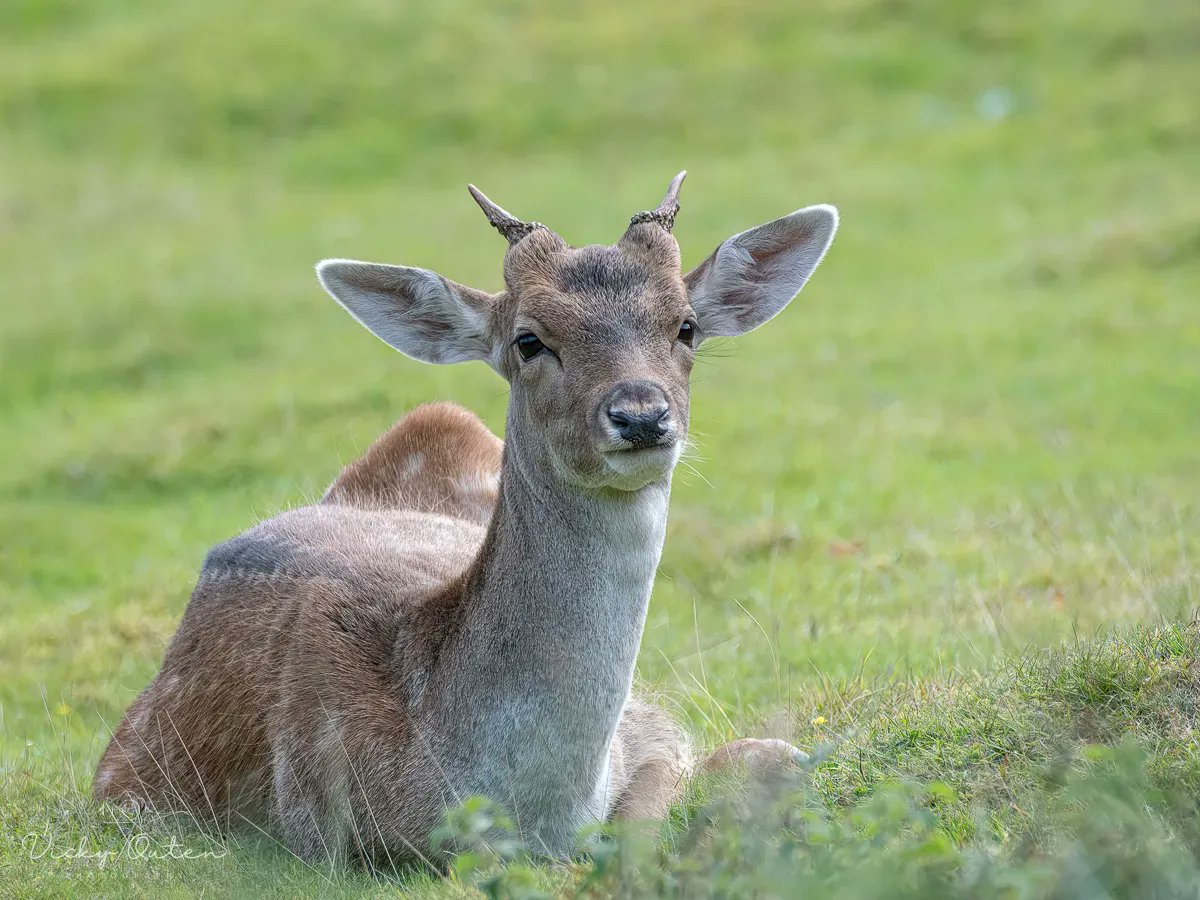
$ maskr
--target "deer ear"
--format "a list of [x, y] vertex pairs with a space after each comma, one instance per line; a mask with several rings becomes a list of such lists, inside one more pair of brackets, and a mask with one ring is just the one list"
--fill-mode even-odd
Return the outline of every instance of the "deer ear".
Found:
[[478, 359], [489, 360], [492, 348], [488, 337], [491, 315], [491, 295], [451, 282], [430, 270], [331, 258], [318, 264], [317, 273], [321, 284], [353, 317], [390, 346], [417, 360], [432, 363], [450, 363]]
[[837, 209], [826, 204], [805, 208], [727, 239], [705, 260], [683, 278], [703, 336], [730, 336], [743, 334], [761, 325], [779, 313], [797, 294], [817, 267], [833, 238], [838, 222]]

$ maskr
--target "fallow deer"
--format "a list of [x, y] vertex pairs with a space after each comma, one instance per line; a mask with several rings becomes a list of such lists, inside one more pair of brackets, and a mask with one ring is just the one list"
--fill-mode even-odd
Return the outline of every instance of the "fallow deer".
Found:
[[[490, 222], [507, 240], [503, 291], [493, 296], [422, 269], [334, 259], [317, 266], [326, 290], [377, 337], [415, 360], [439, 364], [482, 359], [512, 386], [503, 444], [472, 414], [448, 403], [420, 407], [399, 421], [337, 478], [320, 503], [283, 513], [212, 549], [158, 675], [129, 708], [98, 765], [94, 794], [133, 806], [185, 810], [210, 819], [262, 821], [296, 854], [313, 860], [430, 858], [430, 834], [448, 808], [469, 795], [487, 795], [508, 810], [523, 841], [548, 855], [569, 855], [582, 825], [608, 819], [650, 820], [664, 815], [694, 765], [688, 739], [668, 713], [631, 694], [636, 658], [664, 538], [672, 474], [689, 429], [689, 372], [701, 341], [748, 332], [780, 313], [806, 282], [832, 241], [838, 218], [832, 206], [811, 206], [733, 236], [685, 275], [673, 230], [682, 172], [656, 209], [636, 215], [616, 245], [573, 248], [540, 223], [520, 221], [470, 187]], [[780, 762], [799, 752], [783, 741], [745, 739], [716, 750], [707, 765]]]

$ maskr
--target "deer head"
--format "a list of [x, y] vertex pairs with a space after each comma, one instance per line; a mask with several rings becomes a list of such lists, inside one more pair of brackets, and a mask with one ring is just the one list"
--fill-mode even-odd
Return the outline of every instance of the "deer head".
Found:
[[424, 269], [336, 259], [319, 263], [318, 276], [328, 292], [376, 336], [412, 358], [437, 364], [482, 359], [511, 384], [508, 451], [520, 455], [519, 464], [585, 489], [635, 490], [668, 477], [679, 457], [689, 422], [689, 376], [697, 348], [709, 337], [745, 334], [778, 314], [802, 288], [830, 245], [839, 219], [833, 206], [811, 206], [730, 237], [692, 271], [683, 274], [678, 244], [671, 233], [684, 173], [679, 173], [656, 209], [635, 215], [621, 239], [612, 246], [571, 247], [544, 225], [515, 218], [471, 185], [470, 191], [490, 222], [508, 241], [503, 266], [505, 290], [495, 295], [467, 287]]

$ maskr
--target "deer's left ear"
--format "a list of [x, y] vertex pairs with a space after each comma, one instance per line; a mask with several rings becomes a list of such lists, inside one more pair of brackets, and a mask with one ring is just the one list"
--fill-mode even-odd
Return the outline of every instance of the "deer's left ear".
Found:
[[727, 239], [705, 260], [683, 278], [703, 336], [730, 336], [743, 334], [761, 325], [779, 313], [799, 292], [819, 263], [831, 243], [838, 224], [838, 214], [833, 206], [819, 205], [805, 208]]

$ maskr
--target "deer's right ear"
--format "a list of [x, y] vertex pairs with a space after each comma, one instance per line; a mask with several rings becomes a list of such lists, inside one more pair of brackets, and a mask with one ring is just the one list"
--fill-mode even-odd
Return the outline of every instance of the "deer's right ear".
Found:
[[451, 363], [477, 359], [490, 360], [492, 348], [488, 337], [492, 297], [488, 294], [454, 283], [429, 270], [332, 258], [317, 264], [317, 275], [323, 287], [356, 319], [384, 342], [412, 358], [428, 363]]

